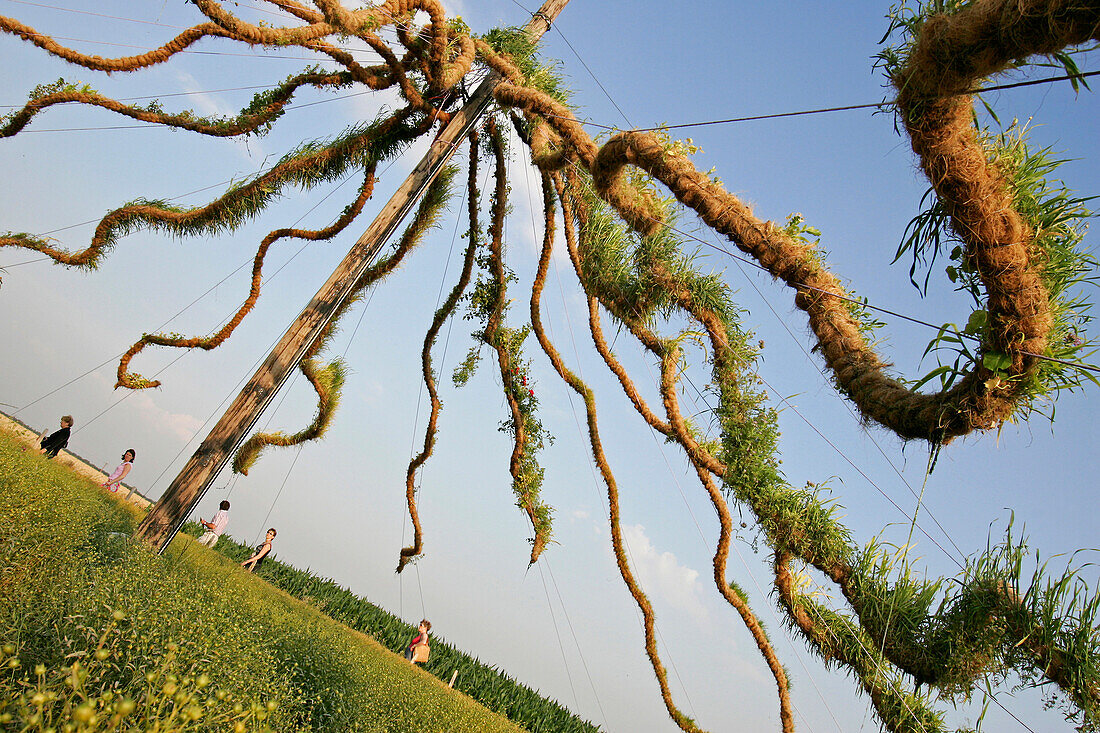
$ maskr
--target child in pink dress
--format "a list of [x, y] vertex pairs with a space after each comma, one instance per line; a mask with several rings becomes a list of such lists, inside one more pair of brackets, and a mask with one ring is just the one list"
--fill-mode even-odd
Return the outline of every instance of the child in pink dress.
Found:
[[123, 463], [118, 466], [109, 476], [103, 487], [107, 489], [113, 493], [117, 491], [122, 481], [127, 475], [131, 469], [133, 460], [137, 457], [134, 449], [129, 449], [122, 456]]

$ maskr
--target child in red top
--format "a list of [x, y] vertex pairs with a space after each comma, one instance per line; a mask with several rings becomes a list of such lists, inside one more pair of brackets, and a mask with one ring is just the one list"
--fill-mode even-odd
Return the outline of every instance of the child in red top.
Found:
[[406, 649], [405, 655], [406, 659], [415, 664], [414, 655], [414, 649], [418, 646], [422, 645], [427, 646], [429, 642], [429, 635], [431, 624], [428, 620], [424, 619], [420, 623], [418, 627], [418, 634], [409, 644]]

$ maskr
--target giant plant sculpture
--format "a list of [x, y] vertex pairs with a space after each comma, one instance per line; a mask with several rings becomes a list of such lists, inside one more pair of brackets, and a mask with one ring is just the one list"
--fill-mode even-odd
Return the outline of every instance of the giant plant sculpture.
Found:
[[[543, 475], [536, 456], [545, 439], [521, 346], [532, 332], [556, 372], [585, 402], [591, 449], [608, 492], [612, 543], [621, 574], [644, 617], [646, 649], [671, 717], [685, 731], [699, 728], [675, 706], [656, 647], [653, 611], [627, 560], [619, 524], [619, 488], [601, 445], [593, 393], [564, 361], [541, 325], [539, 301], [559, 227], [587, 303], [592, 342], [644, 421], [684, 450], [720, 519], [721, 531], [713, 562], [716, 589], [745, 621], [776, 681], [783, 730], [793, 730], [785, 672], [741, 591], [727, 575], [726, 560], [733, 532], [728, 503], [746, 508], [773, 554], [774, 586], [788, 622], [824, 660], [851, 673], [889, 731], [931, 731], [945, 728], [933, 697], [968, 696], [983, 679], [999, 680], [1012, 671], [1027, 684], [1057, 686], [1068, 718], [1093, 731], [1100, 722], [1096, 596], [1072, 590], [1073, 571], [1060, 578], [1020, 577], [1025, 545], [1011, 537], [969, 562], [955, 584], [921, 579], [874, 542], [858, 546], [817, 490], [793, 488], [778, 469], [776, 417], [753, 371], [757, 354], [726, 285], [685, 256], [674, 226], [677, 211], [687, 208], [791, 289], [838, 388], [869, 421], [937, 448], [964, 434], [991, 429], [1080, 378], [1072, 363], [1083, 347], [1086, 305], [1072, 289], [1096, 264], [1080, 251], [1082, 206], [1039, 177], [1046, 165], [1017, 138], [976, 128], [971, 91], [984, 80], [1035, 55], [1051, 55], [1100, 37], [1100, 6], [1059, 0], [939, 0], [931, 7], [893, 13], [904, 41], [880, 56], [896, 92], [895, 111], [931, 184], [933, 208], [916, 219], [909, 244], [917, 261], [934, 258], [946, 239], [954, 242], [948, 274], [975, 296], [977, 308], [953, 342], [965, 344], [953, 366], [939, 370], [942, 390], [929, 394], [890, 374], [871, 344], [862, 312], [797, 219], [782, 226], [761, 219], [659, 134], [622, 131], [599, 146], [580, 126], [554, 77], [535, 62], [530, 42], [520, 33], [495, 31], [479, 39], [446, 18], [437, 0], [395, 0], [353, 11], [334, 0], [267, 0], [298, 22], [277, 28], [247, 24], [212, 0], [193, 0], [206, 20], [147, 54], [110, 60], [78, 53], [13, 19], [0, 18], [0, 28], [88, 70], [135, 71], [163, 62], [204, 36], [257, 46], [297, 46], [329, 57], [335, 69], [307, 69], [270, 89], [230, 120], [128, 105], [66, 82], [35, 89], [29, 102], [0, 123], [0, 136], [16, 135], [49, 106], [66, 103], [93, 105], [144, 121], [216, 136], [260, 134], [276, 121], [301, 87], [396, 89], [403, 106], [332, 140], [305, 143], [255, 178], [236, 185], [207, 205], [185, 210], [157, 201], [134, 201], [104, 215], [88, 247], [71, 253], [29, 234], [7, 234], [0, 244], [37, 250], [68, 266], [93, 267], [119, 237], [142, 227], [188, 236], [236, 227], [290, 185], [308, 188], [358, 169], [363, 174], [359, 193], [335, 222], [321, 230], [275, 229], [256, 249], [251, 290], [234, 318], [210, 337], [145, 334], [119, 362], [118, 385], [138, 389], [157, 385], [130, 371], [131, 361], [148, 345], [213, 349], [229, 337], [257, 300], [265, 254], [279, 238], [333, 238], [355, 220], [372, 192], [377, 164], [449, 118], [467, 71], [478, 65], [504, 74], [492, 120], [472, 139], [467, 187], [469, 243], [458, 282], [433, 319], [422, 348], [423, 374], [433, 404], [422, 451], [409, 464], [405, 492], [414, 527], [413, 544], [401, 550], [399, 570], [424, 551], [423, 535], [416, 509], [416, 472], [432, 452], [440, 406], [430, 352], [441, 327], [465, 298], [476, 329], [474, 350], [454, 375], [459, 384], [470, 376], [484, 344], [494, 354], [509, 412], [503, 426], [514, 438], [510, 466], [517, 503], [533, 524], [532, 563], [551, 541], [551, 512], [538, 495]], [[503, 125], [511, 123], [540, 172], [545, 213], [543, 249], [531, 294], [529, 326], [509, 327], [503, 221], [508, 208]], [[688, 333], [659, 333], [673, 313], [702, 335], [719, 403], [713, 414], [719, 432], [709, 437], [682, 413], [677, 395]], [[323, 367], [313, 361], [324, 345], [324, 333], [302, 367], [321, 398], [316, 422], [295, 436], [254, 436], [239, 453], [235, 468], [243, 472], [265, 444], [289, 445], [320, 436], [331, 417], [343, 375], [339, 362]], [[606, 315], [637, 340], [659, 365], [659, 406], [648, 405], [602, 335]], [[373, 285], [415, 247], [445, 201], [445, 180], [424, 205], [396, 252], [362, 278], [359, 290]], [[496, 172], [488, 229], [481, 230], [477, 167], [484, 156]], [[362, 67], [338, 41], [357, 38], [383, 57], [382, 64]], [[806, 588], [811, 568], [836, 588], [835, 599]], [[416, 10], [430, 18], [422, 28], [412, 22]]]

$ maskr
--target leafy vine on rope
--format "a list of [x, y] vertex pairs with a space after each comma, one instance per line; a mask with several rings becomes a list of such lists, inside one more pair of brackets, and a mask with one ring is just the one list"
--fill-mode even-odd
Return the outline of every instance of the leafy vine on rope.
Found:
[[[764, 220], [687, 157], [694, 150], [659, 133], [621, 132], [598, 145], [578, 122], [555, 66], [540, 63], [524, 33], [503, 28], [476, 39], [460, 19], [448, 20], [438, 0], [395, 0], [351, 10], [337, 0], [265, 0], [299, 22], [277, 27], [247, 23], [213, 0], [192, 0], [205, 19], [149, 53], [109, 60], [80, 53], [13, 19], [0, 16], [0, 29], [88, 71], [134, 72], [163, 63], [201, 39], [260, 47], [295, 47], [321, 55], [334, 70], [311, 66], [260, 93], [234, 117], [213, 118], [120, 102], [66, 79], [34, 88], [25, 105], [0, 120], [0, 138], [14, 138], [59, 104], [99, 107], [136, 120], [217, 137], [263, 135], [306, 88], [393, 90], [400, 106], [333, 139], [304, 143], [264, 171], [194, 209], [142, 198], [104, 214], [86, 248], [69, 250], [29, 233], [0, 234], [0, 245], [40, 251], [61, 265], [93, 269], [119, 239], [142, 228], [186, 238], [235, 230], [291, 187], [307, 189], [357, 173], [363, 182], [338, 219], [321, 229], [276, 228], [257, 245], [250, 289], [234, 315], [211, 335], [145, 334], [118, 363], [118, 387], [145, 388], [160, 385], [130, 371], [130, 362], [147, 346], [213, 349], [228, 339], [259, 298], [263, 262], [271, 245], [284, 238], [328, 241], [356, 220], [373, 191], [377, 166], [450, 119], [464, 91], [462, 81], [474, 66], [503, 75], [485, 131], [487, 154], [472, 135], [467, 200], [470, 238], [462, 272], [428, 329], [422, 348], [422, 372], [432, 405], [422, 451], [409, 462], [404, 489], [415, 537], [400, 553], [398, 571], [424, 551], [415, 500], [417, 472], [432, 453], [441, 405], [430, 355], [435, 338], [462, 298], [479, 327], [469, 358], [454, 371], [457, 385], [470, 378], [484, 345], [493, 351], [509, 414], [500, 427], [514, 439], [509, 466], [516, 502], [532, 524], [532, 564], [552, 540], [551, 509], [541, 498], [543, 474], [537, 455], [551, 440], [537, 416], [538, 399], [521, 346], [532, 332], [556, 372], [585, 402], [590, 448], [607, 490], [612, 547], [621, 577], [642, 613], [646, 650], [670, 717], [686, 732], [701, 729], [675, 705], [656, 645], [654, 612], [627, 559], [619, 520], [619, 488], [600, 441], [593, 392], [564, 363], [540, 322], [539, 303], [560, 214], [566, 247], [587, 304], [591, 342], [644, 422], [681, 448], [717, 513], [721, 529], [713, 561], [715, 587], [747, 626], [776, 683], [782, 728], [793, 731], [786, 673], [726, 564], [733, 533], [729, 502], [747, 511], [772, 555], [776, 599], [788, 624], [825, 661], [848, 672], [870, 699], [883, 727], [893, 731], [944, 731], [943, 702], [968, 697], [984, 682], [1016, 674], [1023, 684], [1059, 690], [1055, 701], [1082, 730], [1100, 730], [1100, 651], [1094, 632], [1100, 599], [1071, 569], [1060, 575], [1024, 570], [1027, 545], [1011, 533], [971, 559], [955, 581], [921, 578], [907, 561], [873, 539], [859, 545], [840, 521], [837, 498], [816, 484], [794, 489], [780, 470], [777, 416], [755, 370], [758, 349], [724, 281], [687, 254], [674, 226], [683, 209], [691, 212], [788, 286], [839, 389], [865, 416], [905, 440], [922, 439], [936, 449], [959, 436], [992, 429], [1038, 409], [1088, 376], [1073, 367], [1095, 346], [1088, 334], [1090, 300], [1080, 287], [1094, 278], [1098, 262], [1082, 248], [1086, 202], [1049, 177], [1056, 167], [1051, 152], [1027, 147], [1025, 126], [978, 128], [969, 89], [1033, 56], [1050, 56], [1073, 72], [1072, 49], [1100, 37], [1100, 8], [1064, 0], [941, 0], [892, 8], [890, 32], [902, 38], [877, 57], [896, 92], [895, 110], [931, 187], [896, 256], [912, 258], [911, 279], [942, 256], [948, 279], [975, 300], [962, 328], [947, 323], [927, 348], [943, 360], [932, 372], [911, 380], [893, 374], [873, 347], [871, 318], [828, 266], [818, 232], [794, 214], [783, 226]], [[393, 253], [366, 273], [300, 366], [319, 396], [315, 421], [294, 435], [255, 435], [238, 451], [233, 468], [244, 474], [267, 445], [293, 445], [322, 437], [334, 414], [346, 368], [339, 358], [322, 367], [318, 358], [350, 304], [402, 263], [443, 209], [453, 170], [439, 179]], [[545, 235], [526, 325], [508, 326], [507, 197], [505, 119], [511, 122], [541, 173]], [[708, 424], [685, 417], [678, 398], [690, 340], [702, 345], [718, 403]], [[602, 334], [604, 314], [641, 345], [657, 366], [659, 403], [648, 404]], [[477, 164], [490, 155], [496, 174], [485, 237], [478, 226]], [[339, 43], [346, 37], [364, 42], [383, 62], [363, 67]], [[938, 379], [939, 392], [920, 391]]]
[[[836, 504], [786, 485], [775, 461], [774, 416], [745, 385], [744, 364], [733, 364], [721, 317], [658, 269], [641, 262], [639, 273], [663, 279], [662, 285], [710, 334], [715, 380], [721, 393], [722, 450], [717, 457], [701, 447], [681, 419], [669, 376], [674, 372], [666, 345], [631, 321], [632, 311], [646, 313], [650, 296], [643, 287], [624, 293], [600, 279], [615, 267], [599, 262], [585, 278], [590, 285], [606, 285], [600, 302], [623, 322], [662, 363], [662, 390], [669, 426], [703, 478], [705, 469], [722, 476], [731, 495], [751, 508], [776, 555], [776, 586], [789, 618], [823, 656], [850, 667], [870, 696], [884, 725], [895, 730], [940, 728], [939, 715], [930, 709], [929, 697], [908, 694], [900, 681], [906, 675], [947, 695], [966, 695], [983, 676], [996, 677], [1013, 668], [1029, 680], [1055, 682], [1067, 699], [1067, 715], [1095, 727], [1100, 700], [1094, 670], [1098, 651], [1090, 633], [1097, 605], [1093, 595], [1066, 592], [1072, 571], [1054, 582], [1038, 575], [1023, 589], [1018, 567], [996, 565], [991, 550], [974, 562], [976, 567], [997, 568], [1000, 577], [965, 574], [961, 592], [940, 594], [940, 609], [929, 611], [941, 583], [914, 581], [907, 571], [890, 587], [888, 565], [873, 542], [859, 554], [835, 516]], [[808, 312], [820, 346], [841, 387], [866, 414], [906, 438], [923, 437], [935, 445], [977, 428], [993, 427], [1040, 393], [1025, 386], [1041, 374], [1035, 354], [1043, 355], [1051, 320], [1041, 312], [1066, 308], [1064, 302], [1053, 305], [1033, 262], [1042, 260], [1044, 242], [1033, 236], [1020, 213], [1012, 211], [1007, 193], [983, 207], [974, 187], [998, 191], [1001, 170], [982, 163], [987, 157], [972, 134], [970, 147], [929, 153], [932, 169], [959, 180], [943, 187], [945, 196], [963, 191], [951, 220], [976, 253], [974, 266], [989, 297], [990, 324], [983, 352], [959, 387], [937, 395], [920, 395], [887, 375], [862, 337], [858, 314], [828, 293], [846, 294], [814, 248], [788, 230], [756, 219], [745, 206], [651, 134], [621, 133], [597, 149], [565, 107], [516, 83], [500, 87], [497, 100], [543, 118], [558, 134], [535, 157], [550, 169], [565, 165], [591, 173], [593, 185], [644, 238], [658, 234], [667, 217], [650, 191], [637, 188], [622, 172], [625, 165], [639, 166], [661, 182], [680, 200], [797, 291], [796, 305]], [[837, 584], [856, 617], [825, 609], [801, 588], [794, 560], [810, 564]], [[957, 126], [954, 137], [934, 128], [914, 133], [914, 149], [921, 153], [923, 139], [966, 138], [971, 127], [970, 102], [948, 101], [966, 107], [966, 126]], [[1014, 215], [1022, 224], [1008, 231], [985, 225], [986, 218], [1011, 222]], [[895, 610], [916, 624], [883, 624]], [[1096, 34], [1097, 18], [1076, 24]], [[961, 25], [986, 21], [984, 13], [975, 20], [962, 16]], [[967, 78], [957, 86], [967, 90], [976, 79]], [[1062, 43], [1080, 42], [1089, 36], [1062, 39]], [[582, 228], [593, 218], [581, 214]], [[594, 239], [607, 242], [606, 231]]]
[[[516, 277], [503, 263], [504, 225], [507, 209], [506, 147], [502, 132], [494, 119], [490, 118], [486, 124], [490, 149], [493, 156], [495, 185], [492, 197], [487, 247], [476, 259], [481, 270], [473, 289], [468, 296], [468, 310], [465, 319], [479, 321], [483, 326], [473, 335], [478, 341], [454, 373], [454, 383], [461, 387], [473, 375], [480, 357], [481, 345], [488, 345], [495, 354], [504, 396], [509, 408], [509, 418], [501, 422], [500, 429], [513, 437], [513, 449], [509, 464], [516, 504], [526, 514], [534, 532], [530, 561], [533, 565], [552, 538], [552, 509], [541, 500], [540, 495], [544, 474], [536, 456], [552, 438], [537, 417], [538, 400], [529, 373], [530, 363], [523, 358], [522, 345], [531, 331], [527, 326], [515, 330], [504, 325], [507, 309], [507, 284]], [[471, 213], [471, 233], [477, 225]]]

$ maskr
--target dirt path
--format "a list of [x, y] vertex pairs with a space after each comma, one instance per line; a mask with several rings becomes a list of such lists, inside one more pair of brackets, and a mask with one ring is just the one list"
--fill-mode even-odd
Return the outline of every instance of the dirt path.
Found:
[[[98, 484], [106, 482], [107, 475], [104, 471], [66, 450], [62, 450], [54, 460], [68, 467], [76, 473]], [[29, 446], [37, 446], [38, 434], [5, 414], [0, 413], [0, 429], [12, 434], [21, 442]], [[129, 496], [120, 490], [119, 497], [128, 500], [141, 508], [147, 508], [151, 502], [124, 483], [123, 489], [130, 491]]]

